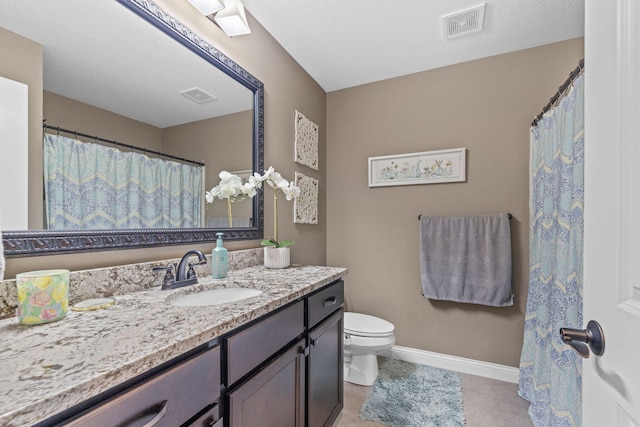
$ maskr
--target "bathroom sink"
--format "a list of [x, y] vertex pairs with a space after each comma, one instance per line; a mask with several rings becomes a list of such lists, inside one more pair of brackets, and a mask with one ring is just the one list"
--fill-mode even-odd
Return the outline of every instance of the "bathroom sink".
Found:
[[264, 292], [258, 289], [242, 287], [234, 287], [232, 288], [221, 288], [192, 293], [170, 300], [169, 303], [174, 306], [207, 306], [227, 303], [242, 300], [256, 296]]

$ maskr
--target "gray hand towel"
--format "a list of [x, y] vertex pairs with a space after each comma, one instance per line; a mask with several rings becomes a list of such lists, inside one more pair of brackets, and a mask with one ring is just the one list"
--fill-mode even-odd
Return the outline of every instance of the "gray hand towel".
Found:
[[493, 306], [513, 306], [513, 294], [511, 281], [512, 265], [509, 214], [497, 214], [480, 216], [430, 216], [422, 215], [420, 219], [420, 246], [422, 293], [427, 299], [444, 300]]

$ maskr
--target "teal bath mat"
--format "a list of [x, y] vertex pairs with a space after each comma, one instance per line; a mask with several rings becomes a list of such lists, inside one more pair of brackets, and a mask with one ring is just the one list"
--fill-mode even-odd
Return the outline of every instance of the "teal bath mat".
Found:
[[460, 377], [456, 372], [424, 365], [415, 364], [394, 359], [384, 358], [379, 374], [360, 412], [360, 418], [367, 420], [376, 421], [394, 427], [465, 427], [465, 421]]

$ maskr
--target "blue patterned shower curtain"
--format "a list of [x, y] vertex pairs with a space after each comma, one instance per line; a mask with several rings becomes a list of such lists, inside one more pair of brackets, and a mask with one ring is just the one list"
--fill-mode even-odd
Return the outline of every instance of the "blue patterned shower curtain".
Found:
[[48, 228], [52, 230], [101, 229], [184, 228], [202, 227], [201, 216], [204, 192], [203, 187], [204, 167], [149, 157], [143, 154], [134, 152], [124, 152], [114, 148], [94, 143], [82, 142], [65, 136], [45, 134], [44, 141], [45, 203]]
[[530, 249], [529, 278], [523, 345], [520, 364], [519, 394], [530, 402], [529, 414], [536, 427], [581, 426], [582, 378], [582, 359], [572, 348], [562, 342], [558, 332], [561, 327], [582, 328], [583, 320], [582, 306], [583, 296], [583, 215], [584, 179], [584, 75], [580, 75], [574, 82], [572, 91], [531, 129]]

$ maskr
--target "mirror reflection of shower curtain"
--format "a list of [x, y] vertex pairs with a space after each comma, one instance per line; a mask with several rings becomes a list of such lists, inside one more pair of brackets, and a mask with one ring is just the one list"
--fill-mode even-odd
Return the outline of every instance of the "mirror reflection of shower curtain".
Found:
[[524, 338], [520, 363], [519, 395], [530, 402], [529, 413], [535, 427], [582, 426], [582, 358], [560, 339], [559, 329], [565, 326], [582, 330], [583, 318], [582, 306], [583, 264], [584, 155], [584, 74], [574, 80], [572, 91], [544, 116], [530, 132], [531, 148], [530, 228], [529, 283], [525, 317]]
[[135, 152], [124, 152], [112, 147], [85, 142], [59, 135], [44, 134], [45, 205], [48, 230], [172, 228], [185, 228], [202, 227], [203, 186], [204, 167], [190, 165], [151, 157]]

